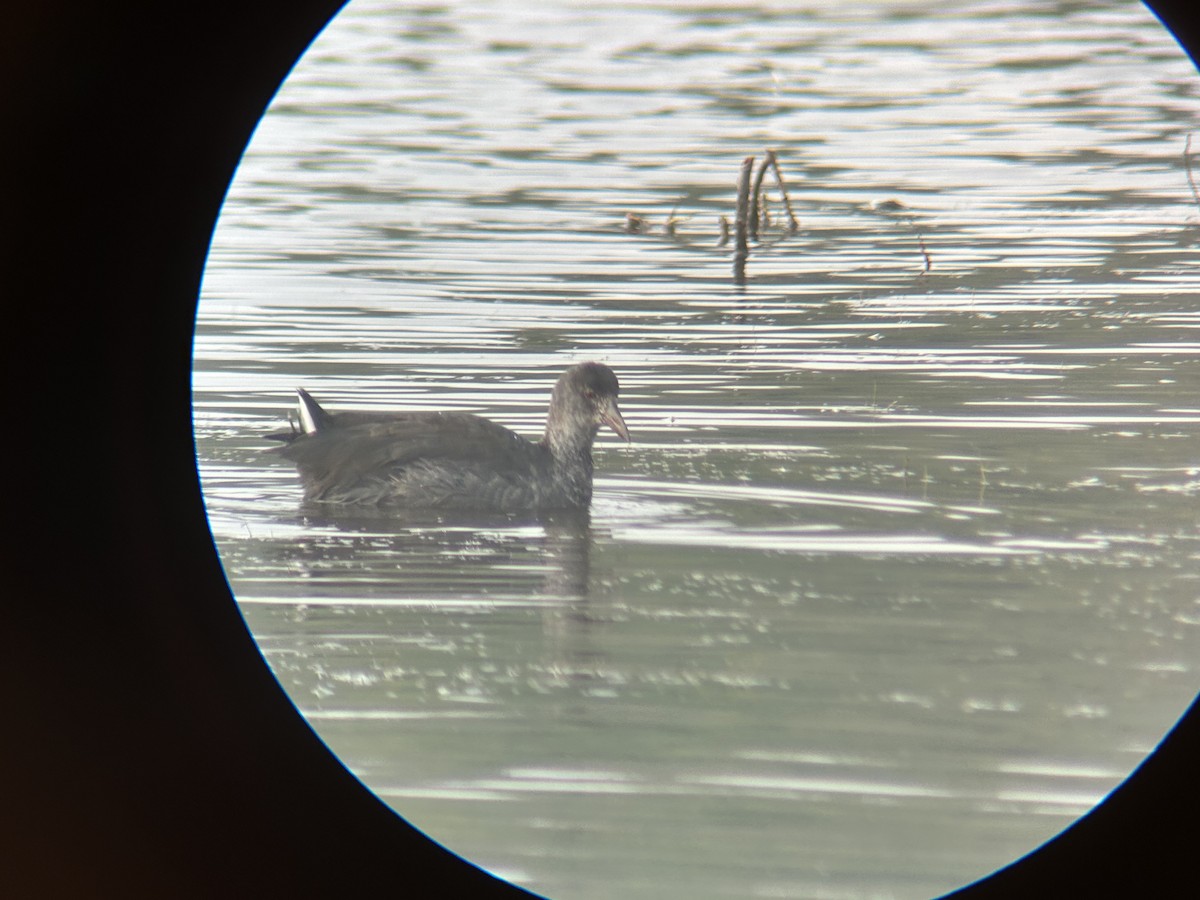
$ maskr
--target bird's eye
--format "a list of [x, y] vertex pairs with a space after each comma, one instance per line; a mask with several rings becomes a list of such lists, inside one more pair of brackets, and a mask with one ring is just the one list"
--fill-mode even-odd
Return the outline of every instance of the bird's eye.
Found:
[[584, 391], [584, 397], [590, 401], [594, 401], [596, 398], [596, 393], [592, 390], [589, 389]]

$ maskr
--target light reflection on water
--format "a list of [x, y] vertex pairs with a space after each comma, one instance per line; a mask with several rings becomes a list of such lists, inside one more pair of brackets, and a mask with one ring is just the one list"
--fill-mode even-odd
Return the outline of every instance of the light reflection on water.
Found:
[[[480, 865], [561, 900], [592, 897], [929, 896], [986, 874], [1047, 839], [1102, 798], [1150, 751], [1195, 693], [1200, 621], [1199, 217], [1181, 152], [1200, 121], [1200, 81], [1161, 27], [1138, 5], [969, 4], [916, 17], [899, 5], [698, 8], [676, 3], [403, 6], [355, 0], [295, 71], [256, 135], [216, 231], [196, 328], [196, 438], [212, 528], [245, 617], [282, 684], [345, 763], [408, 820]], [[591, 518], [545, 520], [338, 517], [300, 509], [295, 473], [265, 451], [301, 384], [332, 409], [466, 409], [536, 436], [556, 374], [580, 358], [602, 358], [618, 372], [633, 446], [601, 437]], [[733, 283], [729, 247], [717, 247], [717, 216], [731, 216], [738, 163], [776, 149], [802, 227], [753, 246], [744, 286]], [[648, 234], [625, 232], [628, 212], [650, 221]]]

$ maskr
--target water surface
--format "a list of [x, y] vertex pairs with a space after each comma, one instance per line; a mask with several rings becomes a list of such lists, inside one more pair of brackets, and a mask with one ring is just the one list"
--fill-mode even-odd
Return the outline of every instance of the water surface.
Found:
[[[1148, 10], [1134, 3], [763, 4], [457, 2], [419, 7], [355, 0], [319, 38], [283, 88], [250, 145], [217, 229], [198, 314], [195, 373], [196, 439], [212, 529], [240, 606], [272, 669], [319, 734], [363, 781], [411, 823], [488, 870], [553, 898], [927, 897], [977, 879], [1039, 845], [1103, 799], [1161, 739], [1197, 692], [1200, 657], [1200, 210], [1185, 159], [1188, 136], [1200, 130], [1200, 80]], [[602, 435], [590, 517], [341, 517], [302, 508], [294, 471], [266, 451], [302, 384], [331, 409], [458, 409], [482, 413], [532, 437], [540, 433], [551, 384], [569, 363], [599, 358], [617, 370], [632, 447]], [[738, 283], [718, 220], [732, 217], [739, 164], [776, 151], [800, 228], [791, 232], [771, 177], [771, 215]]]

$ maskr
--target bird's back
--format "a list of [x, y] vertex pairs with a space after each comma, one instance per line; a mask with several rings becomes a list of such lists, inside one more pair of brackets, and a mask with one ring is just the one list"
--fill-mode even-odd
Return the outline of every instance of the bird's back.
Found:
[[306, 501], [339, 504], [366, 504], [448, 508], [521, 509], [544, 505], [550, 459], [546, 449], [495, 423], [471, 414], [454, 412], [348, 413], [328, 414], [308, 398], [310, 412], [316, 410], [312, 431], [300, 431], [281, 437], [288, 442], [279, 452], [296, 464], [304, 484]]

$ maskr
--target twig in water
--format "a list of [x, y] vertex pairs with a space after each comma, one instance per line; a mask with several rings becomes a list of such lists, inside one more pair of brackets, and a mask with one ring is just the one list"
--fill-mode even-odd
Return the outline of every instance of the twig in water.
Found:
[[745, 264], [749, 254], [747, 234], [751, 175], [754, 163], [754, 156], [748, 156], [743, 160], [739, 177], [735, 224], [734, 276], [739, 283], [745, 280]]
[[780, 167], [775, 152], [769, 148], [766, 152], [764, 167], [768, 162], [773, 169], [782, 200], [790, 221], [790, 230], [794, 232], [799, 229], [799, 223], [792, 209]]
[[1185, 144], [1184, 154], [1183, 154], [1188, 181], [1196, 203], [1200, 207], [1200, 190], [1198, 190], [1196, 181], [1193, 174], [1191, 163], [1191, 143], [1192, 135], [1188, 134]]
[[719, 225], [720, 231], [717, 246], [722, 247], [728, 243], [729, 239], [729, 222], [727, 216], [721, 215], [719, 218]]
[[647, 233], [650, 229], [650, 224], [647, 219], [639, 215], [632, 213], [627, 213], [625, 224], [625, 232], [632, 234], [640, 234]]
[[767, 155], [755, 175], [750, 193], [749, 210], [747, 215], [750, 239], [757, 241], [759, 234], [759, 206], [763, 180], [769, 164], [769, 160], [771, 151], [767, 150]]
[[664, 228], [665, 233], [671, 236], [675, 235], [676, 226], [681, 220], [676, 218], [675, 214], [679, 204], [677, 201], [667, 218]]
[[916, 232], [915, 231], [921, 253], [924, 259], [925, 265], [922, 274], [926, 274], [931, 270], [932, 266], [931, 258], [928, 252], [922, 236], [920, 232]]

